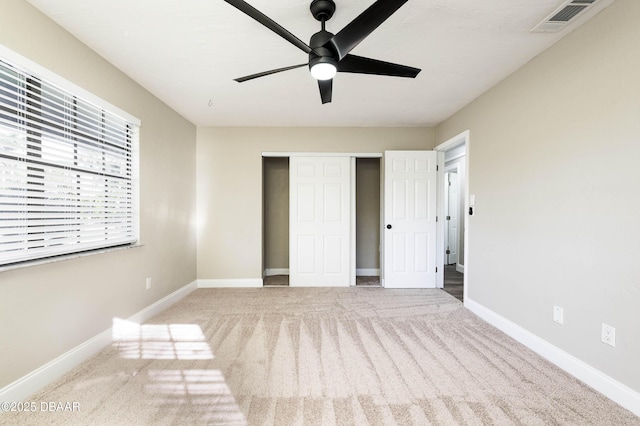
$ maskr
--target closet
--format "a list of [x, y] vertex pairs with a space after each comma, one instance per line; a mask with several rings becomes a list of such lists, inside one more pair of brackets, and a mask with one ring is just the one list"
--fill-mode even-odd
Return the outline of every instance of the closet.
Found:
[[[287, 285], [290, 272], [304, 278], [292, 284], [315, 286], [344, 286], [355, 285], [355, 276], [380, 277], [381, 190], [381, 156], [366, 157], [330, 155], [326, 157], [319, 156], [327, 160], [311, 157], [263, 156], [263, 267], [265, 283]], [[333, 226], [343, 219], [348, 219], [348, 231], [343, 227], [337, 230]], [[348, 163], [348, 180], [337, 177]], [[291, 229], [300, 234], [292, 242]], [[291, 224], [290, 212], [300, 221]], [[312, 217], [323, 223], [310, 226]], [[292, 163], [298, 172], [292, 177], [291, 169]], [[321, 278], [313, 279], [312, 274], [321, 273]], [[296, 189], [293, 195], [291, 186], [292, 178]], [[290, 204], [291, 198], [297, 203], [293, 208]], [[296, 259], [292, 269], [290, 261], [292, 257]], [[326, 236], [321, 230], [328, 225]], [[341, 235], [348, 240], [343, 240], [335, 235]], [[345, 267], [349, 275], [344, 275]]]

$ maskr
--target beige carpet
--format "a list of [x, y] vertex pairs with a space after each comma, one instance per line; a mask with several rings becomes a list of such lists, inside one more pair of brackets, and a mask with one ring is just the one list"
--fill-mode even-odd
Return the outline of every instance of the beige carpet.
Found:
[[375, 288], [319, 289], [282, 288], [198, 290], [143, 326], [115, 319], [113, 345], [29, 399], [33, 401], [76, 402], [80, 412], [0, 414], [1, 424], [115, 425], [142, 424], [187, 424], [424, 425], [429, 424], [508, 425], [639, 425], [640, 419], [585, 386], [471, 314], [456, 299], [440, 290], [389, 290]]

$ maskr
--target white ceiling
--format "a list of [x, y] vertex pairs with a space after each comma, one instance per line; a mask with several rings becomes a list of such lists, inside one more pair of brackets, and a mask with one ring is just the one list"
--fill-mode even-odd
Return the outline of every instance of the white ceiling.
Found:
[[[353, 50], [353, 54], [420, 68], [422, 72], [414, 79], [341, 73], [333, 81], [333, 103], [322, 105], [317, 84], [305, 67], [237, 84], [233, 79], [258, 72], [308, 62], [306, 54], [222, 0], [28, 0], [35, 6], [194, 124], [204, 126], [331, 126], [404, 127], [433, 126], [443, 121], [575, 28], [609, 2], [603, 1], [560, 33], [530, 33], [530, 29], [562, 4], [563, 0], [410, 0]], [[247, 0], [255, 7], [306, 42], [321, 26], [309, 13], [310, 0]], [[336, 14], [327, 24], [327, 30], [336, 33], [372, 4], [374, 0], [336, 0]]]

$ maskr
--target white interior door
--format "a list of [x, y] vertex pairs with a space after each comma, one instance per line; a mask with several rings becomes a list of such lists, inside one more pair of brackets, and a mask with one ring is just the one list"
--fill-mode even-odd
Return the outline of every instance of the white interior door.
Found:
[[458, 261], [458, 245], [459, 237], [458, 233], [459, 209], [459, 185], [458, 174], [454, 172], [450, 172], [445, 174], [448, 187], [446, 192], [448, 201], [447, 205], [446, 220], [446, 232], [447, 236], [445, 244], [446, 252], [445, 262], [449, 265], [456, 264]]
[[351, 159], [347, 157], [290, 157], [290, 286], [350, 286], [351, 276]]
[[436, 288], [436, 202], [437, 156], [435, 151], [385, 151], [385, 184], [384, 207], [385, 226], [384, 233], [384, 284], [386, 288]]

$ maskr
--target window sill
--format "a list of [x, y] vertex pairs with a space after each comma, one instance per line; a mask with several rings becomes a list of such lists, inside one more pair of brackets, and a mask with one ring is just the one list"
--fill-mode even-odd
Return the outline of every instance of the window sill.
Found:
[[130, 249], [145, 246], [141, 243], [136, 243], [136, 244], [98, 249], [82, 252], [69, 254], [29, 261], [6, 265], [7, 266], [0, 266], [0, 273], [13, 270], [26, 268], [64, 261], [85, 257], [117, 251]]

